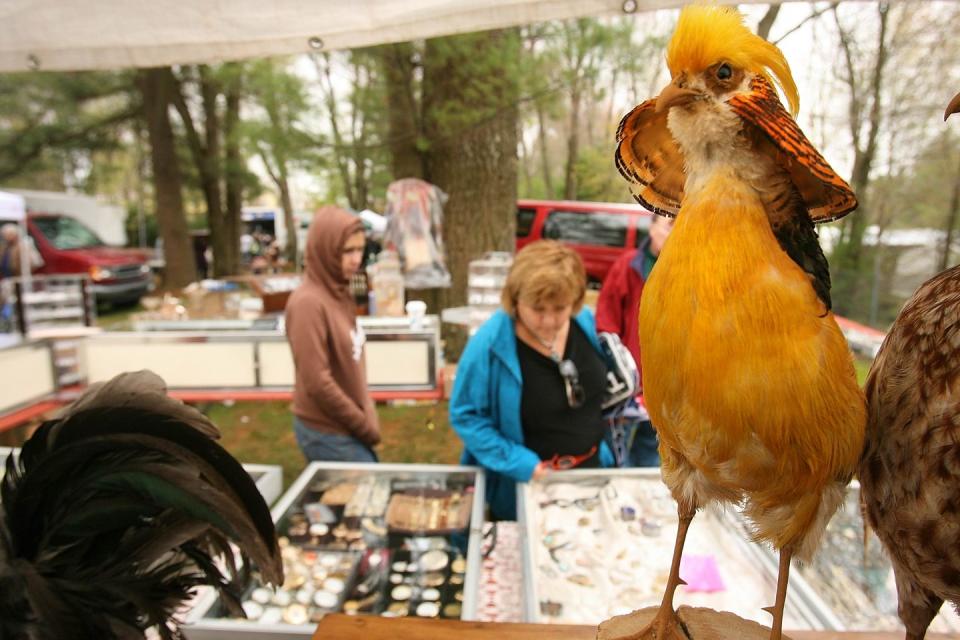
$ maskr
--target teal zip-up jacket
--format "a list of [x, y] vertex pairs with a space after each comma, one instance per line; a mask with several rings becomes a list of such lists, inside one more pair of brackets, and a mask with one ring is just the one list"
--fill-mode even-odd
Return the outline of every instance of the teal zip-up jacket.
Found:
[[[486, 474], [486, 496], [493, 518], [499, 520], [516, 520], [516, 482], [528, 482], [540, 460], [536, 453], [524, 446], [521, 418], [522, 377], [517, 351], [517, 340], [513, 318], [499, 308], [470, 339], [457, 365], [456, 377], [449, 406], [450, 422], [464, 444], [461, 464], [483, 466]], [[602, 354], [597, 338], [593, 313], [585, 307], [574, 318], [598, 353]], [[604, 441], [600, 446], [600, 462], [605, 467], [614, 466], [614, 457]]]

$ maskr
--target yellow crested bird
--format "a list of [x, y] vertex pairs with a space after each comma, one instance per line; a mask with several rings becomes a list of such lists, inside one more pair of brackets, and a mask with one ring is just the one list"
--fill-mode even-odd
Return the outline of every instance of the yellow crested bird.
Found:
[[752, 525], [754, 541], [772, 544], [781, 553], [771, 638], [780, 638], [791, 558], [810, 559], [829, 519], [839, 507], [863, 446], [865, 409], [848, 346], [831, 313], [829, 270], [813, 225], [849, 214], [857, 205], [853, 192], [809, 142], [779, 100], [774, 83], [783, 91], [794, 115], [800, 99], [786, 59], [778, 48], [748, 31], [736, 9], [701, 5], [683, 8], [666, 54], [672, 81], [656, 98], [636, 106], [619, 124], [616, 162], [638, 201], [663, 215], [678, 216], [674, 230], [645, 286], [639, 311], [644, 395], [660, 440], [663, 478], [678, 503], [679, 526], [669, 581], [657, 617], [636, 638], [685, 638], [672, 607], [686, 532], [697, 510], [713, 501], [740, 504]]

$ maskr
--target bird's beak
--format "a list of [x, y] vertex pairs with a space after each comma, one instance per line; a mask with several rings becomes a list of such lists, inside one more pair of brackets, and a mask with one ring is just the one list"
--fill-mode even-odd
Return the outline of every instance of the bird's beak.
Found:
[[[960, 111], [960, 93], [958, 93], [950, 102], [947, 107], [944, 114], [944, 122], [952, 114]], [[659, 104], [658, 109], [659, 111]]]
[[658, 113], [664, 112], [675, 106], [679, 106], [687, 104], [695, 99], [698, 94], [697, 91], [679, 86], [676, 81], [664, 87], [657, 99], [655, 110]]

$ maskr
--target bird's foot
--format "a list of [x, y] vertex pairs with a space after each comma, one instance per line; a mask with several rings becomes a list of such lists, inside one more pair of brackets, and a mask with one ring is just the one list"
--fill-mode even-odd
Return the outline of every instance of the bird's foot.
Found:
[[691, 640], [683, 624], [673, 610], [661, 608], [650, 622], [637, 632], [627, 635], [609, 637], [609, 640]]

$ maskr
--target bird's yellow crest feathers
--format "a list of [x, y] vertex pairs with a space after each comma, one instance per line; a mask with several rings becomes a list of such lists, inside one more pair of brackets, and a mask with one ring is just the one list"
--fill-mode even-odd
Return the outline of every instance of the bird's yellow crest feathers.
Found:
[[751, 32], [743, 23], [742, 15], [735, 9], [724, 6], [699, 4], [687, 6], [681, 11], [675, 31], [668, 45], [666, 58], [668, 67], [673, 77], [684, 71], [698, 73], [712, 65], [722, 61], [764, 76], [779, 87], [789, 102], [791, 114], [795, 117], [799, 110], [799, 94], [788, 64], [779, 48]]

